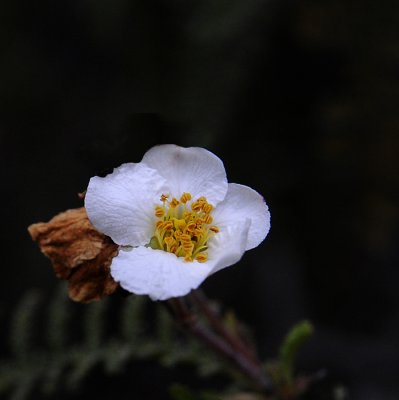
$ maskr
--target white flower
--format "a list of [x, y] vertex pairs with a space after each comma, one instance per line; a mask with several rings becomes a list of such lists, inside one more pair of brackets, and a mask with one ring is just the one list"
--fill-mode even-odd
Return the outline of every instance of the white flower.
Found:
[[112, 277], [125, 289], [133, 293], [149, 295], [155, 301], [186, 295], [190, 290], [198, 287], [210, 274], [239, 261], [245, 251], [258, 246], [266, 236], [270, 228], [270, 214], [262, 196], [249, 187], [228, 182], [222, 161], [212, 153], [202, 148], [185, 148], [174, 145], [161, 145], [152, 148], [144, 156], [142, 162], [123, 164], [104, 178], [94, 177], [90, 180], [85, 199], [85, 206], [90, 220], [97, 230], [112, 238], [115, 243], [121, 246], [119, 253], [112, 261], [111, 270]]

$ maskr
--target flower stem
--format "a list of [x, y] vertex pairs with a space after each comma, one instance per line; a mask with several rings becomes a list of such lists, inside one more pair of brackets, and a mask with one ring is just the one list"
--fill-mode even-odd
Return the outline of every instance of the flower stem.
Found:
[[216, 332], [224, 338], [235, 350], [245, 354], [246, 357], [251, 360], [260, 367], [261, 363], [258, 359], [252, 348], [251, 348], [243, 341], [241, 337], [237, 335], [233, 335], [226, 327], [221, 320], [219, 314], [213, 309], [208, 300], [202, 291], [197, 289], [198, 290], [193, 291], [191, 295], [194, 301]]
[[[217, 353], [230, 362], [248, 378], [262, 391], [266, 394], [273, 394], [273, 388], [270, 380], [263, 370], [259, 361], [255, 361], [253, 355], [249, 356], [250, 352], [248, 349], [244, 349], [244, 344], [232, 338], [225, 327], [213, 327], [222, 336], [222, 338], [202, 324], [195, 313], [190, 310], [184, 298], [176, 298], [168, 301], [168, 304], [183, 329], [187, 330]], [[200, 300], [204, 303], [204, 297]]]

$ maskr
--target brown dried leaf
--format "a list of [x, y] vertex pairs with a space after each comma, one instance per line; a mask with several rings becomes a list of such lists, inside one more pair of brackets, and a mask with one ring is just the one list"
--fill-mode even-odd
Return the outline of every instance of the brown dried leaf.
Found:
[[100, 299], [111, 294], [117, 289], [118, 285], [112, 278], [110, 274], [110, 266], [113, 257], [117, 255], [118, 247], [110, 238], [97, 231], [90, 222], [84, 208], [68, 210], [59, 214], [46, 223], [36, 223], [27, 228], [33, 240], [37, 242], [42, 252], [51, 260], [57, 277], [69, 280], [69, 295], [73, 300], [86, 303]]

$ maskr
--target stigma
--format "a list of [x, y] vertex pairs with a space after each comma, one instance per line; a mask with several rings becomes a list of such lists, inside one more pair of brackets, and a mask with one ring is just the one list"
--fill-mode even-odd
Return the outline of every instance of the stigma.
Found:
[[161, 204], [155, 206], [154, 214], [157, 219], [155, 225], [155, 231], [149, 246], [153, 248], [173, 253], [178, 257], [183, 257], [185, 261], [190, 262], [195, 260], [202, 263], [207, 261], [208, 257], [208, 242], [213, 236], [219, 232], [219, 228], [211, 223], [213, 222], [212, 212], [214, 208], [212, 204], [208, 203], [206, 198], [202, 196], [193, 201], [190, 193], [184, 192], [179, 199], [175, 198], [169, 199], [168, 195], [162, 194], [160, 200]]

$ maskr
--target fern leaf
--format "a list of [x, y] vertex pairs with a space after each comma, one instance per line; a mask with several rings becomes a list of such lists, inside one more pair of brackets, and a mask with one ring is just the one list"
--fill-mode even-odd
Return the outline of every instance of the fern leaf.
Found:
[[143, 334], [144, 328], [143, 324], [144, 320], [144, 309], [146, 300], [145, 300], [144, 296], [131, 296], [125, 300], [125, 303], [121, 313], [121, 331], [123, 338], [134, 345], [136, 340]]
[[100, 363], [102, 356], [100, 351], [81, 351], [81, 349], [75, 349], [74, 353], [74, 362], [70, 373], [68, 377], [66, 382], [68, 387], [73, 390], [76, 390], [82, 382], [89, 374], [94, 367]]
[[130, 346], [127, 343], [123, 344], [116, 340], [112, 340], [104, 350], [104, 362], [105, 372], [111, 374], [115, 374], [122, 371], [123, 368], [132, 356], [133, 353]]
[[25, 359], [27, 356], [33, 345], [33, 337], [36, 315], [40, 300], [40, 296], [37, 290], [30, 290], [23, 298], [18, 305], [11, 323], [10, 332], [10, 349], [15, 356], [20, 359]]
[[64, 282], [57, 287], [54, 298], [50, 303], [48, 313], [47, 341], [49, 348], [56, 352], [60, 352], [64, 349], [67, 343], [67, 334], [68, 318], [70, 315], [70, 309], [69, 305], [70, 303], [67, 296], [67, 291]]
[[104, 299], [104, 300], [92, 303], [86, 306], [87, 307], [84, 321], [84, 325], [85, 343], [92, 349], [96, 349], [100, 347], [103, 340], [105, 336], [106, 326], [106, 313], [108, 306], [108, 299]]

